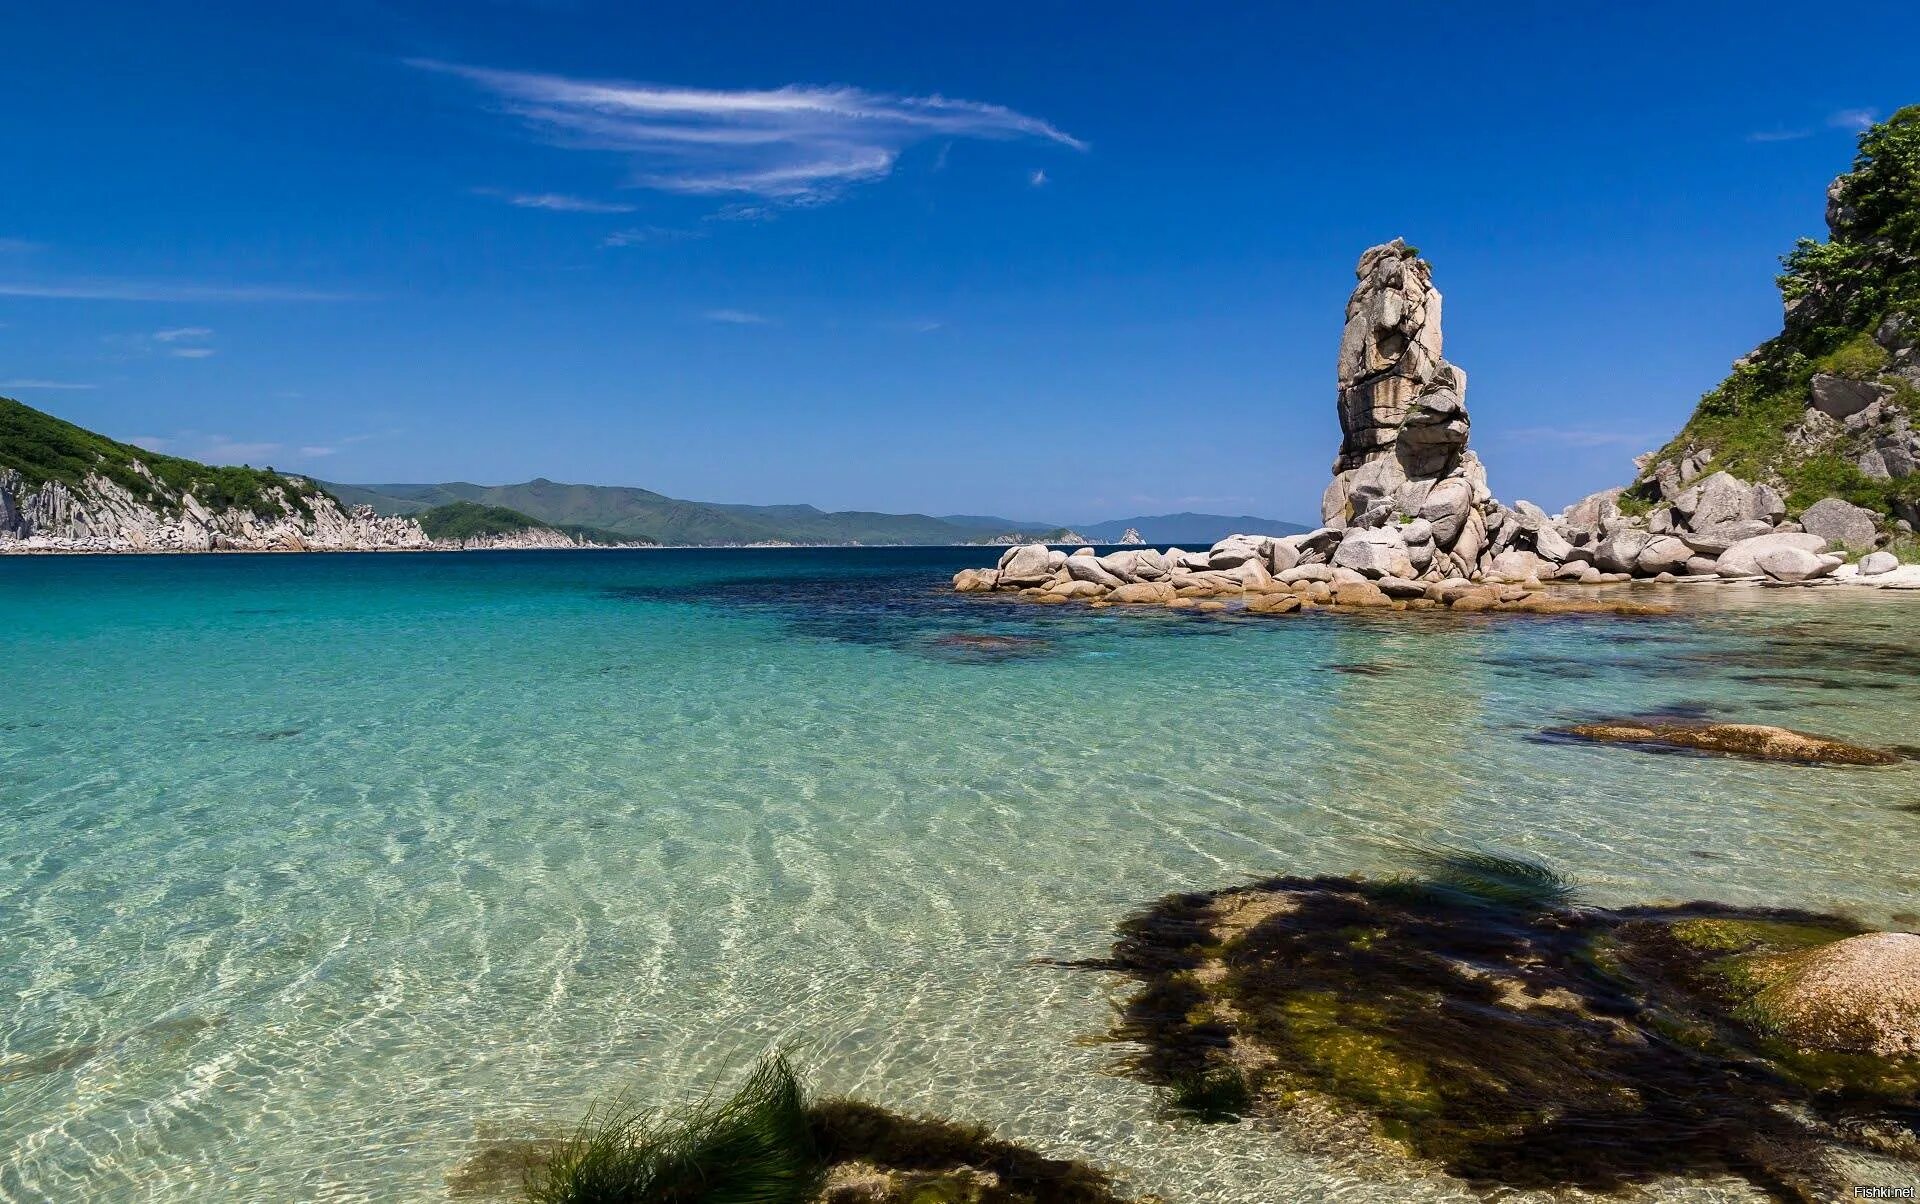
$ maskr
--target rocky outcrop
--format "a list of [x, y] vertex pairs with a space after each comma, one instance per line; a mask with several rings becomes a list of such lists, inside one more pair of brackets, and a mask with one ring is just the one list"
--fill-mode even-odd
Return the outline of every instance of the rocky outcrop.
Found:
[[1601, 743], [1614, 743], [1655, 750], [1686, 750], [1758, 760], [1834, 766], [1875, 766], [1896, 764], [1900, 759], [1896, 754], [1794, 730], [1759, 724], [1690, 722], [1668, 719], [1627, 719], [1580, 724], [1551, 733], [1564, 738]]
[[[1410, 557], [1425, 560], [1420, 571], [1471, 573], [1486, 545], [1486, 506], [1491, 501], [1483, 468], [1467, 447], [1470, 424], [1465, 402], [1466, 374], [1442, 356], [1441, 294], [1433, 284], [1431, 266], [1400, 238], [1364, 251], [1355, 270], [1358, 282], [1348, 301], [1337, 369], [1338, 409], [1343, 439], [1322, 504], [1322, 522], [1332, 529], [1383, 530], [1423, 522], [1410, 539], [1400, 535]], [[1395, 541], [1360, 535], [1350, 556], [1398, 566], [1387, 546]]]
[[1322, 506], [1324, 526], [1299, 536], [1233, 535], [1206, 550], [1126, 551], [1099, 558], [1090, 548], [1068, 555], [1036, 543], [1012, 548], [994, 570], [965, 570], [954, 579], [960, 592], [1021, 591], [1037, 601], [1180, 605], [1225, 595], [1294, 595], [1302, 605], [1247, 605], [1254, 613], [1290, 613], [1320, 605], [1532, 609], [1564, 607], [1566, 602], [1521, 601], [1546, 582], [1609, 584], [1641, 578], [1694, 581], [1744, 579], [1795, 585], [1838, 582], [1893, 588], [1920, 588], [1920, 567], [1855, 569], [1836, 548], [1867, 552], [1886, 538], [1876, 514], [1836, 499], [1821, 501], [1792, 522], [1780, 489], [1713, 469], [1710, 451], [1646, 465], [1654, 503], [1639, 489], [1597, 492], [1556, 515], [1522, 499], [1509, 507], [1493, 499], [1484, 469], [1468, 445], [1465, 373], [1442, 356], [1441, 298], [1428, 263], [1397, 238], [1361, 254], [1340, 345], [1336, 392], [1342, 440]]
[[53, 480], [30, 485], [15, 469], [0, 473], [0, 552], [122, 552], [424, 550], [431, 544], [413, 519], [377, 515], [369, 506], [343, 510], [331, 496], [298, 477], [285, 477], [286, 485], [271, 487], [250, 506], [208, 507], [191, 491], [177, 494], [135, 462], [150, 490], [147, 497], [138, 497], [124, 485], [94, 473], [75, 485]]
[[1398, 528], [1323, 529], [1291, 536], [1233, 535], [1204, 551], [1123, 549], [1100, 556], [1089, 546], [1070, 553], [1035, 543], [1007, 549], [994, 569], [965, 568], [953, 576], [953, 590], [963, 593], [1010, 593], [1032, 602], [1051, 605], [1081, 600], [1094, 606], [1147, 606], [1266, 615], [1296, 614], [1324, 607], [1337, 609], [1450, 610], [1458, 612], [1665, 614], [1669, 608], [1615, 599], [1581, 600], [1546, 596], [1530, 585], [1419, 576], [1432, 553], [1431, 541], [1410, 543]]
[[511, 532], [482, 534], [459, 539], [437, 539], [430, 541], [433, 550], [462, 551], [499, 550], [560, 550], [620, 546], [640, 547], [653, 545], [642, 543], [612, 545], [592, 543], [551, 527], [535, 526]]
[[1805, 953], [1785, 955], [1766, 968], [1773, 981], [1756, 997], [1754, 1011], [1761, 1024], [1773, 1034], [1802, 1049], [1895, 1058], [1920, 1056], [1920, 936], [1902, 932], [1877, 932], [1854, 936]]
[[1865, 550], [1920, 522], [1920, 437], [1913, 425], [1920, 412], [1920, 106], [1912, 106], [1863, 132], [1854, 165], [1828, 189], [1826, 242], [1803, 239], [1785, 259], [1786, 270], [1779, 278], [1784, 309], [1781, 333], [1736, 362], [1727, 378], [1705, 396], [1685, 426], [1668, 445], [1639, 459], [1630, 495], [1655, 526], [1666, 521], [1699, 533], [1708, 520], [1684, 513], [1682, 493], [1710, 467], [1786, 501], [1768, 520], [1777, 525], [1787, 518], [1851, 551]]
[[[1330, 563], [1375, 581], [1464, 579], [1522, 584], [1552, 580], [1598, 583], [1644, 577], [1762, 576], [1787, 584], [1824, 579], [1845, 562], [1828, 547], [1871, 548], [1879, 534], [1869, 515], [1838, 502], [1809, 509], [1813, 523], [1783, 529], [1787, 508], [1777, 489], [1706, 469], [1711, 457], [1703, 454], [1657, 470], [1654, 478], [1666, 503], [1649, 513], [1628, 513], [1618, 489], [1595, 494], [1556, 516], [1523, 499], [1509, 508], [1493, 499], [1483, 467], [1470, 449], [1464, 373], [1442, 356], [1441, 301], [1429, 265], [1400, 239], [1365, 251], [1357, 269], [1359, 281], [1347, 306], [1337, 380], [1342, 443], [1322, 506], [1326, 529], [1340, 533]], [[1783, 530], [1799, 533], [1791, 548], [1750, 543]]]

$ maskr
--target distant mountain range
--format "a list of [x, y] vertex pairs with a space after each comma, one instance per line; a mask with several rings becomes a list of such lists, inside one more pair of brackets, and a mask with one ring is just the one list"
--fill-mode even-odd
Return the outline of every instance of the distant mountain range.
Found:
[[413, 515], [459, 501], [506, 508], [563, 529], [590, 530], [600, 537], [650, 541], [668, 545], [783, 543], [808, 544], [960, 544], [1005, 541], [1018, 536], [1056, 540], [1074, 532], [1092, 542], [1115, 543], [1132, 527], [1149, 543], [1210, 544], [1230, 533], [1289, 534], [1308, 529], [1297, 524], [1267, 518], [1186, 513], [1120, 519], [1084, 526], [1007, 519], [990, 515], [905, 515], [860, 511], [826, 512], [810, 505], [759, 506], [688, 501], [633, 487], [563, 484], [539, 478], [522, 484], [486, 486], [463, 482], [424, 484], [322, 484], [348, 506], [366, 504], [385, 515]]
[[[1205, 547], [1231, 533], [1288, 534], [1307, 529], [1296, 524], [1257, 517], [1187, 513], [1127, 518], [1081, 526], [980, 515], [893, 514], [863, 511], [826, 512], [810, 505], [759, 506], [688, 501], [633, 487], [566, 484], [540, 479], [514, 485], [486, 486], [465, 482], [363, 485], [319, 482], [266, 469], [210, 466], [120, 443], [9, 399], [0, 398], [0, 539], [19, 541], [37, 536], [73, 544], [77, 550], [427, 546], [428, 540], [494, 546], [652, 543], [666, 545], [956, 545], [1036, 541], [1117, 543], [1132, 529], [1147, 543]], [[346, 509], [367, 505], [381, 518], [346, 513]]]

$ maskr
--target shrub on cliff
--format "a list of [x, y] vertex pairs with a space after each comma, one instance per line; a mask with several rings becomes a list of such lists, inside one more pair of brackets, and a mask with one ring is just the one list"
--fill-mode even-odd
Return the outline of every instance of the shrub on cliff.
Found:
[[1654, 500], [1651, 467], [1710, 449], [1714, 466], [1744, 479], [1778, 484], [1794, 512], [1823, 497], [1836, 496], [1885, 513], [1920, 504], [1920, 476], [1891, 480], [1870, 476], [1849, 459], [1851, 437], [1798, 438], [1813, 378], [1818, 372], [1860, 380], [1881, 379], [1894, 389], [1894, 401], [1912, 417], [1920, 417], [1920, 386], [1904, 376], [1884, 376], [1890, 361], [1885, 332], [1920, 331], [1920, 105], [1906, 107], [1862, 133], [1853, 169], [1836, 180], [1829, 193], [1827, 242], [1803, 238], [1784, 259], [1778, 282], [1786, 309], [1782, 332], [1739, 362], [1723, 383], [1703, 396], [1693, 416], [1676, 437], [1655, 455], [1634, 490], [1642, 502]]

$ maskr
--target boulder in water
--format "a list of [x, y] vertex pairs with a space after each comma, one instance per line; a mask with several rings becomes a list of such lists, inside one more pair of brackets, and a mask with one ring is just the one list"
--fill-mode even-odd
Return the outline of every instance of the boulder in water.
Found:
[[1687, 750], [1759, 760], [1835, 766], [1877, 766], [1897, 763], [1901, 758], [1895, 753], [1770, 725], [1687, 721], [1675, 719], [1631, 719], [1583, 723], [1553, 731], [1553, 735], [1591, 742], [1623, 744], [1650, 749]]

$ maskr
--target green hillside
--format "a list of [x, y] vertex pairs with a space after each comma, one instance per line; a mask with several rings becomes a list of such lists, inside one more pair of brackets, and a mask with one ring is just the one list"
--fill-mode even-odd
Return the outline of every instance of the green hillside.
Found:
[[429, 537], [438, 540], [455, 540], [464, 541], [487, 536], [505, 536], [528, 530], [555, 530], [588, 543], [613, 544], [640, 542], [638, 538], [583, 525], [549, 523], [507, 507], [468, 501], [454, 501], [416, 511], [412, 515]]
[[97, 474], [127, 489], [134, 497], [164, 513], [178, 512], [183, 496], [190, 493], [207, 510], [244, 509], [269, 518], [282, 513], [270, 492], [278, 487], [299, 513], [311, 514], [311, 498], [325, 492], [308, 480], [245, 466], [214, 466], [152, 452], [113, 440], [10, 399], [0, 397], [0, 471], [17, 470], [30, 489], [54, 480], [78, 488], [89, 474]]
[[[1852, 171], [1838, 178], [1828, 197], [1828, 242], [1803, 238], [1786, 257], [1778, 283], [1786, 309], [1783, 331], [1737, 363], [1728, 379], [1703, 397], [1682, 431], [1648, 461], [1625, 503], [1645, 507], [1659, 500], [1656, 474], [1690, 456], [1711, 452], [1711, 468], [1779, 487], [1793, 515], [1822, 497], [1835, 496], [1883, 513], [1920, 515], [1920, 475], [1888, 471], [1875, 449], [1899, 438], [1902, 423], [1920, 419], [1920, 369], [1911, 352], [1920, 331], [1920, 106], [1908, 106], [1862, 133]], [[1808, 415], [1816, 378], [1853, 382], [1881, 397], [1878, 426], [1861, 420], [1841, 428]]]
[[548, 524], [508, 508], [469, 502], [452, 502], [417, 512], [415, 517], [424, 532], [431, 538], [441, 540], [465, 540], [485, 536], [503, 536], [530, 529], [551, 529]]
[[590, 528], [624, 540], [646, 540], [669, 545], [715, 545], [784, 542], [808, 544], [952, 544], [991, 539], [1003, 530], [966, 527], [924, 515], [896, 515], [873, 512], [826, 512], [807, 505], [757, 506], [685, 501], [640, 488], [569, 484], [539, 479], [520, 484], [490, 487], [468, 483], [336, 485], [328, 486], [345, 503], [371, 505], [383, 514], [414, 514], [459, 501], [506, 508], [553, 526]]

